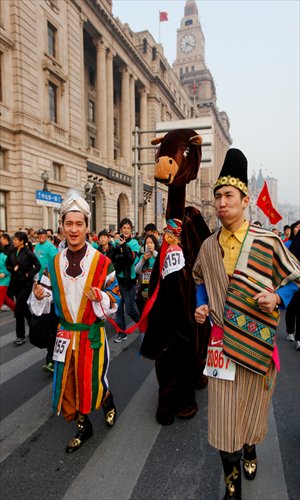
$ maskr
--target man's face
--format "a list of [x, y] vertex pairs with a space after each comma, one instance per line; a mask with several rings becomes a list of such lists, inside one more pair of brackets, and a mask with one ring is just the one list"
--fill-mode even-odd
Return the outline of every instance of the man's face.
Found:
[[80, 212], [68, 212], [65, 217], [63, 225], [63, 230], [68, 246], [70, 250], [75, 251], [81, 249], [84, 245], [86, 236], [88, 229], [85, 220], [84, 214]]
[[41, 244], [45, 243], [45, 242], [47, 239], [47, 234], [38, 234], [37, 239], [38, 237], [38, 242]]
[[287, 228], [286, 230], [285, 228], [284, 235], [289, 238], [291, 233], [291, 228]]
[[131, 227], [129, 224], [125, 224], [120, 228], [121, 230], [120, 232], [124, 234], [125, 239], [129, 239], [127, 238], [131, 237], [132, 232]]
[[103, 245], [107, 245], [109, 240], [109, 237], [106, 235], [101, 235], [99, 239], [100, 244]]
[[3, 233], [0, 237], [0, 242], [3, 246], [7, 246], [9, 243], [7, 239], [3, 236]]
[[217, 217], [225, 228], [230, 227], [243, 220], [244, 216], [244, 209], [248, 206], [249, 202], [249, 196], [241, 197], [241, 192], [237, 188], [230, 186], [223, 186], [216, 191], [215, 196], [215, 201], [214, 203]]

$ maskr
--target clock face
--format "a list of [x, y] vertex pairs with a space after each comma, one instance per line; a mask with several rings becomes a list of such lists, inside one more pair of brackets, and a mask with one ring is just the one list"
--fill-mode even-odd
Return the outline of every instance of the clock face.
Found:
[[188, 53], [194, 50], [196, 44], [196, 40], [194, 36], [192, 35], [185, 35], [181, 40], [180, 46], [182, 51], [185, 53]]

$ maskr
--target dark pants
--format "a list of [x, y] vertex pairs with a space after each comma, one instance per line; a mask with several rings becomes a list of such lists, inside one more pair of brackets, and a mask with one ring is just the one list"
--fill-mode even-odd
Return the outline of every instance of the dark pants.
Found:
[[195, 406], [195, 384], [194, 361], [193, 356], [189, 354], [188, 349], [187, 342], [180, 339], [176, 339], [157, 359], [155, 362], [156, 375], [159, 386], [159, 407], [165, 413], [175, 414], [180, 409], [187, 409]]
[[27, 301], [31, 292], [32, 288], [32, 284], [27, 284], [24, 286], [21, 285], [13, 287], [13, 292], [16, 299], [16, 304], [14, 314], [15, 312], [16, 324], [16, 334], [17, 338], [25, 338], [25, 317], [29, 325], [32, 316], [28, 306]]
[[300, 289], [294, 295], [286, 310], [286, 314], [285, 318], [286, 324], [286, 330], [289, 335], [295, 333], [295, 340], [300, 341]]
[[123, 285], [119, 284], [119, 287], [121, 295], [121, 299], [116, 315], [116, 322], [121, 329], [124, 330], [126, 329], [126, 326], [124, 310], [124, 304], [125, 306], [126, 312], [131, 319], [136, 323], [139, 321], [140, 317], [139, 311], [138, 311], [136, 303], [136, 284], [128, 289], [126, 289]]

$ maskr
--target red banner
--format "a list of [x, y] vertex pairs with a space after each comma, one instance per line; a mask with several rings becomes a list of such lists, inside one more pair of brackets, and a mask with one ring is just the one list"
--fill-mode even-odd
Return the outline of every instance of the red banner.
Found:
[[160, 22], [167, 21], [168, 21], [168, 13], [166, 12], [159, 12], [159, 18]]
[[272, 225], [273, 224], [277, 224], [282, 218], [282, 217], [276, 210], [273, 206], [271, 198], [269, 193], [268, 188], [266, 181], [265, 181], [262, 189], [258, 197], [257, 201], [257, 205], [269, 219]]

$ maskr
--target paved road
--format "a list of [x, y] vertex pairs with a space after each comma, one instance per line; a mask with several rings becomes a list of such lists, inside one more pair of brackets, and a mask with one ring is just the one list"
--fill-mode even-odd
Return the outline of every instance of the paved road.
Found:
[[[74, 433], [74, 426], [65, 422], [62, 417], [54, 417], [51, 412], [51, 376], [41, 371], [46, 352], [33, 347], [28, 342], [19, 348], [12, 344], [14, 337], [14, 322], [11, 313], [0, 312], [1, 378], [1, 424], [0, 428], [1, 498], [7, 500], [27, 499], [38, 500], [50, 499], [87, 500], [219, 500], [224, 492], [219, 454], [207, 444], [207, 390], [197, 391], [199, 410], [195, 418], [189, 421], [177, 420], [171, 427], [161, 427], [154, 419], [157, 399], [157, 386], [152, 362], [143, 359], [138, 353], [140, 340], [137, 334], [132, 334], [128, 340], [120, 344], [113, 344], [113, 334], [110, 329], [108, 335], [111, 352], [109, 379], [118, 410], [117, 425], [112, 429], [107, 429], [101, 411], [91, 415], [95, 435], [75, 455], [66, 455], [64, 449], [68, 440]], [[270, 428], [266, 441], [258, 447], [259, 455], [259, 470], [254, 483], [243, 481], [243, 500], [295, 500], [300, 498], [300, 482], [299, 478], [300, 462], [300, 403], [299, 372], [300, 356], [293, 343], [287, 342], [281, 333], [278, 340], [282, 366], [278, 379], [270, 415]]]

